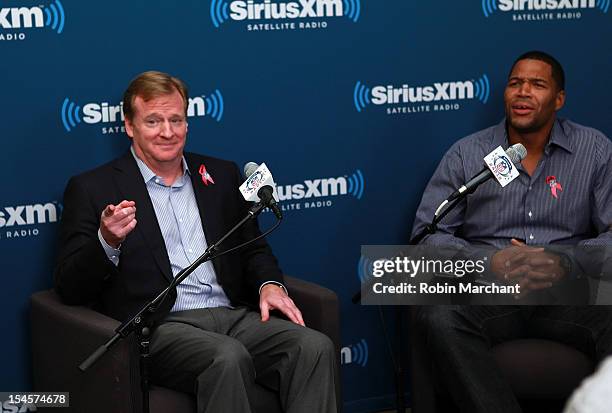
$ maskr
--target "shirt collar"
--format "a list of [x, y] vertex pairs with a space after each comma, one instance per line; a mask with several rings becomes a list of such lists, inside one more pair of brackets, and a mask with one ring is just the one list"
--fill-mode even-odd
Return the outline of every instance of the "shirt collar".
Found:
[[[135, 160], [143, 178], [145, 183], [148, 182], [157, 177], [155, 173], [136, 155], [133, 145], [130, 148], [131, 153]], [[183, 176], [189, 175], [191, 174], [184, 156], [182, 158]]]
[[[565, 122], [560, 121], [559, 119], [555, 119], [551, 133], [551, 136], [547, 145], [556, 145], [571, 153], [574, 151], [570, 140], [568, 136], [567, 126]], [[493, 134], [491, 142], [491, 147], [493, 149], [499, 146], [506, 148], [508, 147], [508, 139], [506, 125], [506, 118], [505, 118], [493, 128]]]

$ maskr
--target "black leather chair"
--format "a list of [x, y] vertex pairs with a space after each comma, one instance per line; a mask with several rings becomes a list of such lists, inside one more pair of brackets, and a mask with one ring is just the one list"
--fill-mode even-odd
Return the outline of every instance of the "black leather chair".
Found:
[[[595, 363], [583, 353], [561, 343], [539, 339], [520, 339], [506, 342], [492, 348], [495, 359], [519, 400], [524, 412], [544, 413], [561, 412], [567, 399], [584, 378], [594, 371]], [[412, 308], [410, 336], [411, 354], [412, 413], [429, 413], [454, 412], [458, 411], [451, 401], [448, 393], [440, 389], [433, 376], [432, 359], [423, 336], [416, 332], [415, 312]]]
[[[77, 367], [88, 355], [112, 336], [119, 322], [86, 307], [64, 305], [53, 290], [35, 293], [31, 299], [32, 352], [34, 391], [70, 391], [70, 408], [52, 409], [46, 411], [89, 413], [131, 413], [142, 412], [138, 350], [136, 340], [133, 335], [114, 346], [104, 357], [83, 374]], [[307, 325], [329, 336], [335, 344], [339, 362], [340, 347], [339, 306], [338, 298], [334, 292], [318, 285], [286, 276], [286, 285], [292, 298], [301, 310]], [[151, 384], [150, 391], [150, 413], [196, 412], [195, 398], [191, 395]], [[277, 394], [259, 386], [260, 395], [256, 399], [255, 411], [269, 413], [282, 412]], [[339, 410], [341, 406], [340, 386], [337, 382], [336, 392]]]

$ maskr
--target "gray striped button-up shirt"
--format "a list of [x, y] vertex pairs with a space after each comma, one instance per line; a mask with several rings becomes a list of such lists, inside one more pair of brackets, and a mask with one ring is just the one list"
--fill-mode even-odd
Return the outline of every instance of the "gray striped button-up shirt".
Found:
[[[428, 236], [424, 242], [431, 245], [450, 245], [460, 247], [478, 245], [502, 248], [508, 246], [512, 237], [532, 245], [556, 244], [575, 245], [612, 245], [612, 143], [602, 132], [565, 120], [556, 120], [548, 143], [533, 175], [529, 176], [522, 165], [518, 165], [519, 177], [503, 188], [493, 179], [486, 182], [479, 187], [441, 221], [436, 234]], [[504, 120], [498, 124], [457, 141], [446, 153], [428, 184], [417, 212], [413, 230], [413, 236], [432, 220], [435, 211], [439, 204], [458, 188], [484, 168], [483, 158], [497, 146], [508, 147], [508, 138]]]

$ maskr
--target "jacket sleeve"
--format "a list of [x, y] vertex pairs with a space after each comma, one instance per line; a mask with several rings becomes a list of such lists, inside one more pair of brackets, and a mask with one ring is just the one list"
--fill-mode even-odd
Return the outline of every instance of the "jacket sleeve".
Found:
[[84, 179], [78, 177], [69, 179], [64, 195], [64, 207], [60, 227], [60, 234], [59, 251], [54, 276], [56, 290], [62, 299], [69, 304], [85, 304], [96, 300], [100, 293], [106, 280], [113, 275], [118, 273], [117, 269], [107, 257], [97, 235], [100, 222], [100, 213], [94, 205], [94, 201], [85, 184]]
[[[259, 288], [265, 281], [274, 281], [279, 283], [283, 283], [283, 277], [282, 272], [272, 251], [265, 239], [261, 239], [245, 247], [241, 251], [241, 260], [243, 271], [245, 275], [248, 288], [250, 294], [258, 295]], [[241, 235], [241, 243], [255, 238], [261, 234], [256, 218], [248, 221], [243, 228]], [[242, 217], [246, 216], [250, 206], [248, 202], [243, 199], [238, 190], [236, 190], [236, 201], [240, 206], [239, 210]], [[236, 189], [241, 184], [242, 178], [238, 166], [233, 164], [235, 171]]]

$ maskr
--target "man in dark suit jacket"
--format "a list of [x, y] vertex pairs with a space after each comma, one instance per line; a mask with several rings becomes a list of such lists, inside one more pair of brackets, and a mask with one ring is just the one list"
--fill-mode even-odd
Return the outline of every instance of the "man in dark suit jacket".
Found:
[[[176, 274], [195, 260], [209, 243], [217, 240], [247, 214], [248, 206], [237, 191], [242, 178], [234, 162], [183, 152], [187, 131], [186, 115], [188, 100], [186, 86], [178, 79], [161, 72], [145, 72], [132, 81], [124, 95], [125, 130], [133, 142], [129, 153], [107, 164], [72, 178], [66, 187], [61, 228], [61, 247], [55, 275], [56, 289], [65, 302], [73, 304], [94, 304], [101, 312], [122, 321], [132, 315], [167, 286]], [[199, 412], [249, 412], [255, 382], [279, 392], [282, 407], [289, 412], [333, 412], [336, 408], [334, 388], [336, 377], [333, 345], [325, 335], [305, 327], [301, 314], [284, 289], [282, 274], [267, 243], [262, 239], [244, 248], [202, 265], [168, 296], [159, 310], [151, 340], [152, 380], [177, 390], [196, 393]], [[261, 235], [256, 220], [251, 220], [240, 230], [223, 244], [236, 245]], [[291, 321], [269, 316], [269, 310], [281, 311]]]

